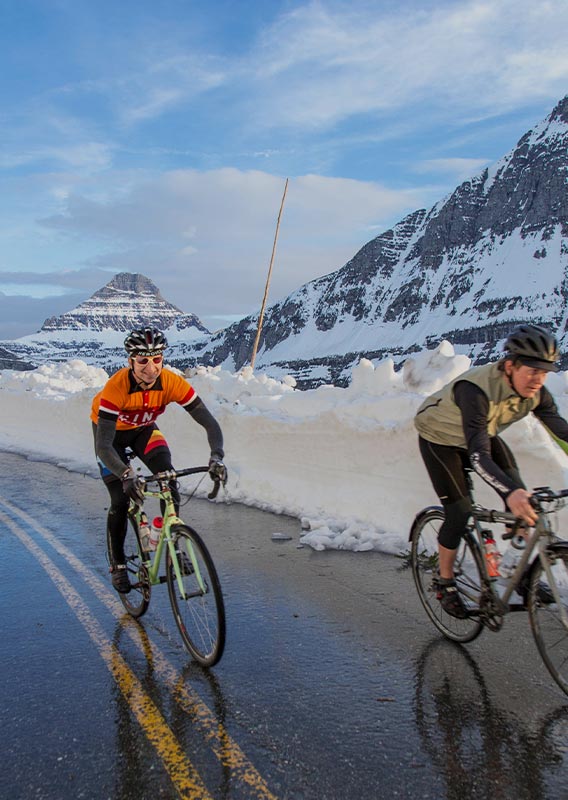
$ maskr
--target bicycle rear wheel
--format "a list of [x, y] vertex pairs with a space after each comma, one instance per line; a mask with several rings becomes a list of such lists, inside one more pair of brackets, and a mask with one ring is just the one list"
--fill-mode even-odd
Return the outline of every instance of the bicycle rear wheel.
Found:
[[151, 593], [151, 587], [147, 570], [142, 561], [139, 539], [133, 521], [129, 519], [124, 546], [125, 559], [132, 590], [126, 594], [119, 593], [119, 597], [128, 613], [135, 618], [141, 617], [148, 610]]
[[560, 605], [554, 600], [553, 588], [540, 560], [536, 561], [531, 570], [531, 577], [527, 602], [532, 632], [539, 652], [550, 674], [563, 691], [568, 694], [568, 628], [564, 623], [561, 616], [562, 607], [568, 616], [568, 553], [560, 553], [551, 558], [550, 565], [553, 579], [561, 601]]
[[192, 528], [185, 526], [177, 526], [172, 530], [177, 558], [182, 578], [183, 594], [177, 579], [170, 549], [166, 553], [166, 572], [169, 595], [174, 616], [184, 644], [193, 658], [203, 666], [212, 666], [218, 662], [223, 654], [226, 630], [224, 604], [220, 584], [213, 561], [202, 539]]
[[464, 619], [459, 619], [448, 614], [442, 607], [437, 597], [437, 586], [436, 579], [439, 573], [438, 552], [438, 532], [444, 520], [443, 508], [430, 508], [418, 515], [414, 522], [411, 534], [411, 561], [413, 576], [420, 599], [426, 612], [437, 629], [448, 639], [458, 642], [468, 642], [473, 640], [480, 634], [483, 627], [479, 617], [479, 604], [481, 593], [481, 571], [478, 552], [471, 545], [467, 537], [463, 538], [458, 549], [454, 570], [456, 582], [463, 601], [470, 615]]

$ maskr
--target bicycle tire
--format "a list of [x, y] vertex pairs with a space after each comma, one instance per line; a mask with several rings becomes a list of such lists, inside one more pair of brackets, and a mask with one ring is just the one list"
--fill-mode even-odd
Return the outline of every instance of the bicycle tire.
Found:
[[[226, 630], [224, 602], [220, 582], [211, 556], [201, 537], [191, 528], [185, 525], [177, 525], [172, 530], [176, 554], [184, 554], [187, 567], [181, 570], [185, 597], [180, 592], [170, 549], [166, 553], [166, 575], [170, 600], [175, 620], [185, 646], [192, 657], [203, 666], [210, 667], [219, 662], [224, 650]], [[192, 554], [197, 563], [198, 569], [205, 585], [205, 592], [201, 591], [191, 559]]]
[[438, 532], [444, 520], [444, 513], [442, 507], [433, 507], [424, 510], [415, 519], [411, 533], [411, 563], [413, 576], [420, 600], [427, 614], [437, 629], [447, 638], [453, 641], [464, 643], [472, 641], [481, 633], [483, 626], [478, 614], [481, 591], [481, 570], [479, 553], [467, 536], [461, 540], [454, 568], [456, 583], [470, 615], [463, 620], [448, 614], [443, 608], [437, 597], [436, 577], [438, 573]]
[[[562, 690], [568, 695], [568, 630], [562, 622], [559, 604], [555, 602], [545, 602], [546, 592], [551, 592], [549, 580], [539, 558], [532, 566], [527, 601], [531, 629], [539, 652], [550, 674]], [[568, 553], [559, 553], [550, 562], [554, 580], [564, 608], [568, 614]]]
[[119, 593], [120, 600], [128, 613], [135, 618], [140, 618], [145, 614], [149, 606], [151, 594], [151, 586], [147, 570], [142, 561], [139, 537], [133, 521], [129, 518], [124, 546], [125, 560], [132, 589], [127, 594]]

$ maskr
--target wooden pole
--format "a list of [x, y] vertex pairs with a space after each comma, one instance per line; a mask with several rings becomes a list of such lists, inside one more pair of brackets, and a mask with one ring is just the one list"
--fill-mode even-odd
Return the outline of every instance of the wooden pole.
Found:
[[255, 361], [261, 333], [265, 308], [267, 300], [276, 247], [278, 236], [281, 217], [287, 191], [288, 183], [288, 177], [286, 180], [280, 208], [278, 216], [273, 246], [263, 299], [259, 316], [258, 326], [253, 348], [251, 359], [251, 368], [254, 368]]

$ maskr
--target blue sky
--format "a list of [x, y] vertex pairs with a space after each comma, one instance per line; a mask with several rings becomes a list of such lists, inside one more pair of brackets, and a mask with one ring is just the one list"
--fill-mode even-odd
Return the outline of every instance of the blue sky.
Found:
[[37, 331], [45, 318], [72, 308], [121, 271], [141, 272], [155, 281], [165, 297], [186, 312], [197, 313], [212, 331], [260, 307], [285, 178], [290, 178], [268, 302], [274, 302], [313, 278], [340, 268], [361, 246], [418, 207], [430, 207], [464, 180], [501, 157], [565, 95], [568, 87], [567, 0], [458, 0], [313, 2], [226, 0], [163, 0], [159, 3], [142, 0], [0, 0], [0, 340]]

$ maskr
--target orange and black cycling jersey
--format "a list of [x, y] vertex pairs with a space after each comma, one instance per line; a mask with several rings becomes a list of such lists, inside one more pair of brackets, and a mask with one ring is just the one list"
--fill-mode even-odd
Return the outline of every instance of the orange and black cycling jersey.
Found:
[[93, 400], [90, 419], [95, 423], [100, 419], [116, 421], [116, 430], [127, 430], [152, 424], [160, 414], [162, 414], [169, 403], [175, 402], [187, 409], [198, 397], [192, 386], [183, 378], [165, 368], [162, 371], [152, 388], [148, 390], [142, 389], [136, 382], [129, 368], [123, 368], [113, 375]]

